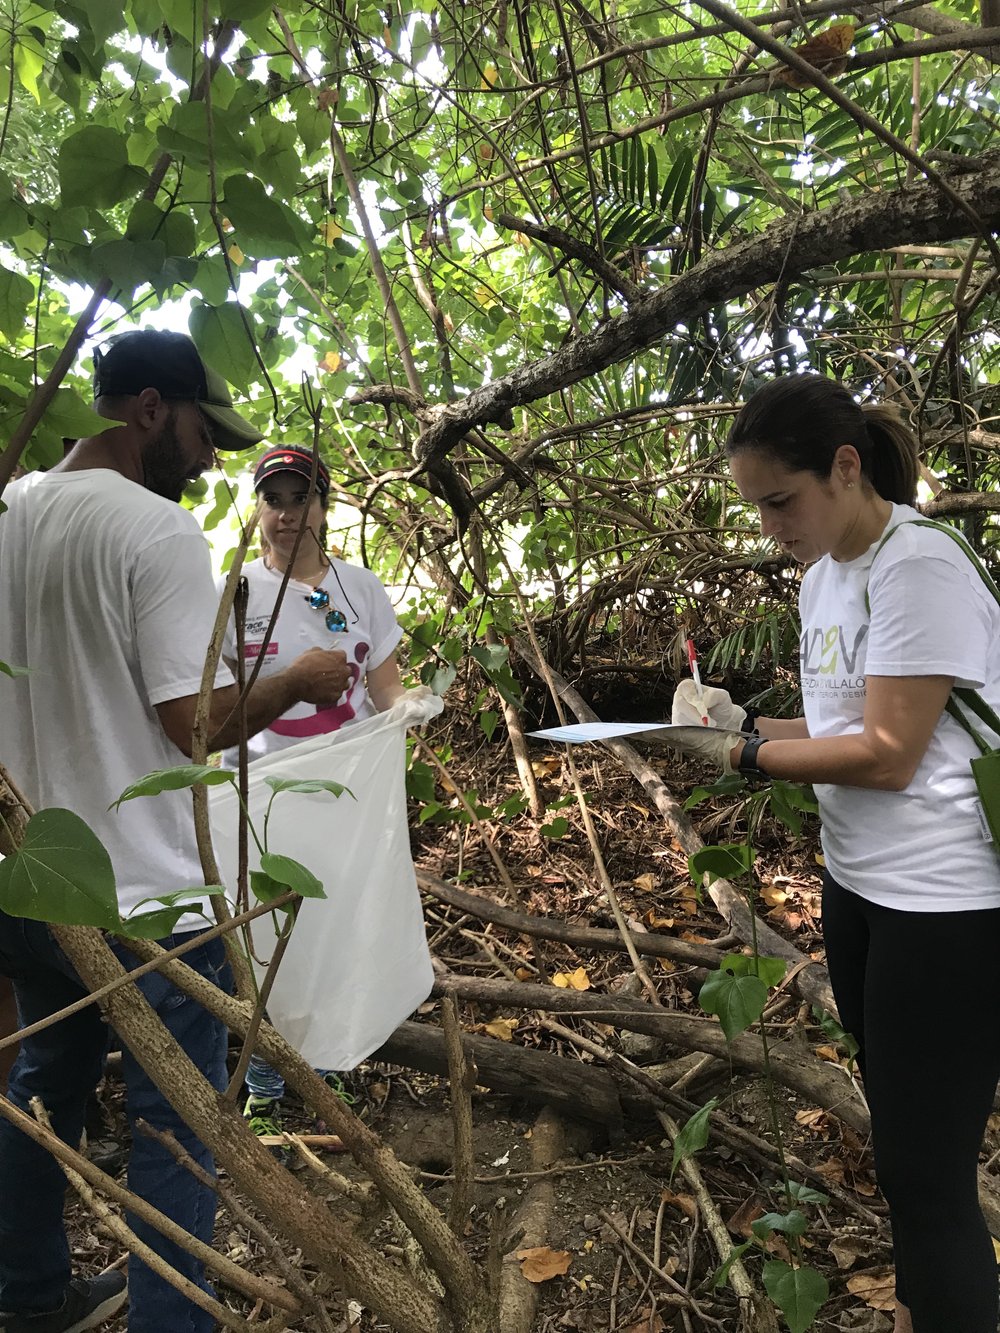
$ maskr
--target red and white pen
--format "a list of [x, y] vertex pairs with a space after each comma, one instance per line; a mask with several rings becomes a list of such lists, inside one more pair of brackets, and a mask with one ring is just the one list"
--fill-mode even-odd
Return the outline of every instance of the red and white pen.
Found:
[[701, 721], [704, 726], [709, 726], [709, 718], [704, 708], [704, 694], [695, 647], [693, 639], [689, 637], [686, 642], [689, 665], [696, 689], [696, 696], [701, 712]]

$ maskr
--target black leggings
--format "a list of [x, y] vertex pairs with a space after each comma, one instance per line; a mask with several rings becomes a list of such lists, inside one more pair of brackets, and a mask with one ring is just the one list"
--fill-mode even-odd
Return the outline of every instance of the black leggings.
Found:
[[977, 1199], [977, 1157], [1000, 1074], [1000, 908], [959, 912], [908, 912], [871, 904], [823, 874], [823, 925], [830, 975], [843, 1026], [856, 1037], [871, 1112], [876, 1173], [891, 1216], [898, 1300], [911, 1310], [914, 1333], [998, 1333], [997, 1262]]

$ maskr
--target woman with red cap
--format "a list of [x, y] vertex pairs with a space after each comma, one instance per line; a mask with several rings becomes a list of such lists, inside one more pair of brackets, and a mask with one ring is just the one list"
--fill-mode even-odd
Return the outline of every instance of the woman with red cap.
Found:
[[[329, 733], [388, 708], [405, 693], [394, 652], [403, 634], [384, 586], [373, 572], [326, 553], [326, 515], [330, 482], [329, 469], [308, 450], [292, 447], [270, 449], [259, 461], [254, 476], [263, 555], [243, 567], [249, 593], [244, 622], [243, 657], [247, 676], [263, 652], [262, 676], [278, 671], [312, 645], [345, 651], [351, 680], [342, 697], [330, 708], [298, 703], [248, 740], [248, 756], [251, 761], [315, 736]], [[256, 1133], [266, 1136], [280, 1132], [279, 1110], [285, 1084], [279, 1074], [255, 1055], [247, 1071], [248, 1098], [244, 1112]], [[224, 656], [236, 672], [237, 644], [235, 621], [231, 620], [224, 644]], [[223, 753], [223, 766], [236, 769], [240, 752], [234, 748]], [[342, 1083], [335, 1073], [319, 1071], [342, 1096]]]

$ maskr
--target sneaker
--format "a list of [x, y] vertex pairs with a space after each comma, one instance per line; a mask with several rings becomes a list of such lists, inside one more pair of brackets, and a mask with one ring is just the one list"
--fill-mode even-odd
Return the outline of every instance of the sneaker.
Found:
[[[251, 1094], [245, 1104], [243, 1114], [247, 1121], [252, 1132], [258, 1137], [281, 1136], [283, 1129], [280, 1114], [280, 1102], [276, 1099], [269, 1099]], [[291, 1154], [288, 1146], [268, 1145], [269, 1151], [281, 1161], [287, 1161]]]
[[283, 1129], [280, 1114], [280, 1102], [276, 1099], [269, 1099], [251, 1094], [246, 1101], [243, 1112], [244, 1117], [249, 1121], [249, 1127], [258, 1137], [280, 1135]]
[[95, 1328], [116, 1313], [127, 1297], [127, 1284], [125, 1276], [118, 1272], [107, 1272], [90, 1279], [72, 1278], [62, 1305], [54, 1311], [40, 1314], [21, 1314], [0, 1312], [0, 1333], [82, 1333]]

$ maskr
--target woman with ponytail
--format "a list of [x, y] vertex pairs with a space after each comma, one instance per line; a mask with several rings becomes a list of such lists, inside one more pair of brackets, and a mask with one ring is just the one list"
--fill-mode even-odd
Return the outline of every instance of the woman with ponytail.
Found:
[[[725, 770], [814, 784], [823, 825], [823, 925], [830, 976], [843, 1025], [857, 1039], [871, 1117], [877, 1177], [890, 1209], [896, 1274], [896, 1333], [998, 1333], [997, 1260], [977, 1199], [977, 1157], [1000, 1074], [1000, 859], [988, 834], [969, 764], [979, 751], [945, 708], [954, 685], [976, 688], [995, 711], [1000, 707], [1000, 608], [965, 552], [947, 532], [916, 524], [917, 447], [913, 435], [891, 408], [858, 405], [846, 387], [819, 374], [780, 377], [754, 395], [737, 416], [726, 445], [733, 479], [744, 500], [760, 512], [761, 531], [806, 568], [800, 593], [803, 718], [782, 721], [749, 714], [720, 689], [704, 691], [711, 722], [729, 733], [705, 733], [689, 751], [717, 761]], [[673, 721], [696, 722], [700, 709], [689, 681], [674, 696]], [[940, 983], [962, 978], [957, 993]]]

